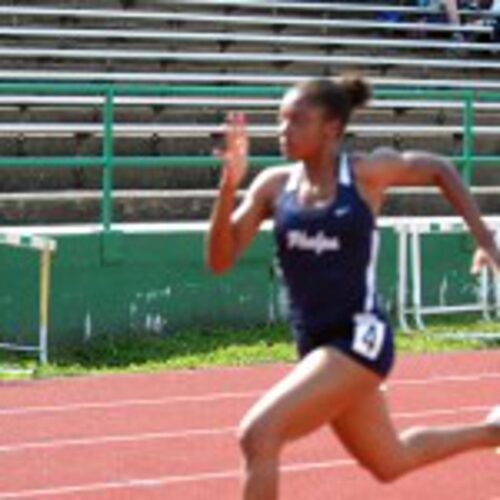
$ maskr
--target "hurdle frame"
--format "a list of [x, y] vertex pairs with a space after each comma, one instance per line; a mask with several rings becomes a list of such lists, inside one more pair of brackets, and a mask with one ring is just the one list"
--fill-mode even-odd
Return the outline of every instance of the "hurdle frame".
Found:
[[[492, 272], [485, 268], [481, 270], [479, 277], [479, 293], [477, 302], [452, 305], [422, 305], [422, 259], [421, 238], [422, 234], [452, 234], [464, 233], [467, 229], [465, 221], [455, 218], [423, 218], [421, 219], [408, 219], [394, 224], [394, 230], [398, 238], [398, 274], [397, 309], [399, 326], [405, 333], [411, 330], [408, 321], [408, 315], [413, 315], [415, 325], [418, 330], [425, 330], [425, 324], [422, 316], [448, 313], [475, 312], [482, 313], [484, 320], [491, 320], [490, 310], [495, 309], [497, 318], [500, 314], [500, 278], [492, 276]], [[500, 236], [500, 220], [496, 219], [495, 221], [489, 221], [489, 226], [494, 226], [497, 241]], [[411, 266], [412, 282], [411, 290], [409, 289], [408, 268], [408, 262]], [[490, 304], [489, 295], [490, 286], [493, 286], [494, 304]], [[411, 304], [408, 306], [408, 295], [411, 295]]]
[[4, 245], [19, 248], [36, 251], [40, 253], [39, 258], [39, 279], [38, 292], [39, 296], [38, 305], [38, 343], [35, 345], [23, 345], [7, 342], [0, 342], [0, 349], [11, 351], [26, 352], [33, 352], [38, 353], [38, 360], [41, 365], [48, 363], [48, 335], [49, 313], [50, 289], [50, 281], [51, 259], [57, 248], [57, 241], [51, 238], [38, 236], [11, 233], [0, 234], [0, 245]]

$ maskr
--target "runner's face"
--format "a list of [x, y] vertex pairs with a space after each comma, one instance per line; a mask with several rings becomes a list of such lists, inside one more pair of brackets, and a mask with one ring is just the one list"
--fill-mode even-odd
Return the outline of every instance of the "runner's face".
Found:
[[331, 147], [334, 143], [338, 127], [337, 122], [325, 118], [323, 110], [319, 107], [311, 105], [304, 99], [299, 90], [293, 89], [285, 95], [280, 108], [279, 117], [279, 140], [281, 152], [286, 159], [296, 161], [304, 161], [317, 157], [325, 147]]

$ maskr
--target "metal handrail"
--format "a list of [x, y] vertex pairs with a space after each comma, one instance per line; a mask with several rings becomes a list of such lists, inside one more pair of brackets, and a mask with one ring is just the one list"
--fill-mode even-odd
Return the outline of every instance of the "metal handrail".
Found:
[[[113, 172], [115, 168], [132, 168], [140, 164], [142, 168], [177, 167], [219, 167], [220, 160], [207, 156], [116, 156], [114, 149], [114, 115], [116, 96], [252, 97], [280, 97], [286, 91], [286, 87], [278, 86], [255, 86], [161, 85], [136, 85], [49, 83], [0, 82], [0, 95], [11, 94], [17, 95], [88, 96], [102, 96], [102, 156], [54, 157], [9, 157], [0, 158], [0, 168], [79, 168], [102, 167], [102, 192], [101, 221], [105, 231], [112, 229]], [[500, 102], [500, 93], [484, 92], [476, 92], [469, 90], [388, 89], [379, 88], [374, 90], [374, 96], [378, 99], [405, 99], [419, 101], [427, 99], [462, 102], [463, 143], [461, 156], [449, 158], [460, 168], [464, 181], [470, 184], [474, 165], [479, 164], [487, 165], [500, 163], [500, 156], [476, 156], [474, 152], [474, 131], [475, 127], [474, 102]], [[282, 158], [274, 156], [259, 156], [250, 158], [250, 165], [260, 167], [283, 162]]]

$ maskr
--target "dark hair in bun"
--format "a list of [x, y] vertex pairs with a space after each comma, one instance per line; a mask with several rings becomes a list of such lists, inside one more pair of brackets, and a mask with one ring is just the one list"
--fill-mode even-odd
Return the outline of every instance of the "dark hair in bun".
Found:
[[345, 77], [340, 81], [340, 86], [344, 89], [350, 100], [352, 109], [356, 109], [362, 107], [367, 104], [371, 97], [371, 88], [366, 81], [359, 77]]
[[321, 107], [328, 118], [339, 120], [343, 125], [347, 124], [354, 110], [364, 106], [371, 99], [371, 87], [363, 78], [356, 76], [347, 76], [342, 78], [338, 83], [325, 78], [311, 79], [298, 84], [295, 88], [301, 93], [301, 97], [310, 105]]

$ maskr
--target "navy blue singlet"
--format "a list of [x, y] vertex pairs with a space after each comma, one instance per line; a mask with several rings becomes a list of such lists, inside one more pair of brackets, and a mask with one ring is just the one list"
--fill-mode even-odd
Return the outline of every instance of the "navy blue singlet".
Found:
[[341, 339], [337, 346], [381, 374], [387, 374], [392, 363], [392, 335], [386, 321], [377, 304], [375, 281], [375, 270], [378, 242], [374, 215], [357, 191], [347, 155], [340, 156], [335, 199], [321, 207], [305, 208], [298, 203], [297, 193], [303, 168], [299, 163], [292, 172], [284, 189], [278, 198], [275, 213], [275, 233], [278, 259], [288, 294], [291, 327], [298, 344], [299, 354], [304, 355], [316, 346], [326, 344]]

